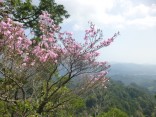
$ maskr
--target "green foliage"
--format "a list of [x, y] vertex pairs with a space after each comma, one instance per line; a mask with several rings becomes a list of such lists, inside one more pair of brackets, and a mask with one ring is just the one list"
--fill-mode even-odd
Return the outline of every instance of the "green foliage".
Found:
[[128, 115], [124, 112], [119, 109], [115, 108], [113, 108], [106, 113], [102, 113], [97, 116], [98, 117], [128, 117]]
[[50, 115], [52, 116], [61, 117], [75, 117], [77, 114], [77, 116], [81, 114], [82, 110], [83, 108], [84, 110], [85, 104], [85, 103], [83, 99], [81, 97], [75, 96], [75, 98], [71, 99], [68, 104], [67, 102], [63, 107], [58, 110], [54, 111], [56, 112]]
[[[20, 100], [15, 101], [17, 102], [12, 102], [8, 103], [4, 101], [0, 101], [0, 113], [1, 113], [0, 117], [6, 117], [11, 116], [11, 115], [16, 117], [17, 116], [21, 117], [23, 116], [34, 117], [38, 117], [42, 116], [43, 117], [50, 116], [54, 117], [52, 116], [62, 117], [71, 116], [71, 117], [77, 114], [80, 110], [84, 108], [85, 104], [84, 100], [80, 97], [77, 96], [71, 93], [69, 97], [59, 98], [55, 95], [54, 99], [50, 99], [44, 108], [44, 110], [54, 110], [52, 111], [46, 111], [41, 114], [41, 115], [37, 112], [36, 111], [40, 105], [40, 103], [43, 99], [44, 98], [39, 98], [35, 100], [33, 99], [31, 100], [30, 98], [24, 101]], [[57, 94], [60, 95], [59, 93], [63, 94], [64, 93], [70, 89], [64, 88], [62, 88]], [[61, 102], [63, 104], [57, 105], [56, 102], [59, 103]], [[59, 100], [59, 101], [57, 100], [58, 98]], [[65, 101], [68, 100], [67, 102]]]
[[57, 24], [62, 22], [63, 20], [63, 16], [67, 18], [69, 17], [69, 15], [65, 9], [64, 11], [64, 6], [62, 5], [57, 5], [54, 0], [40, 0], [39, 6], [38, 7], [38, 11], [43, 11], [41, 10], [46, 11], [48, 11], [48, 13], [52, 14], [52, 18], [54, 19], [55, 23], [57, 23]]
[[53, 19], [56, 24], [62, 23], [62, 22], [64, 18], [68, 18], [69, 16], [68, 12], [65, 10], [64, 6], [56, 3], [55, 2], [54, 0], [40, 0], [40, 1], [39, 5], [34, 5], [32, 4], [32, 0], [25, 0], [24, 2], [21, 0], [6, 0], [5, 5], [5, 9], [6, 10], [0, 11], [0, 14], [3, 18], [4, 14], [4, 11], [8, 13], [8, 12], [13, 15], [14, 22], [15, 21], [16, 21], [20, 22], [24, 24], [25, 28], [30, 28], [37, 34], [35, 35], [40, 35], [41, 32], [40, 32], [38, 24], [39, 15], [43, 12], [41, 11], [48, 11], [49, 14], [51, 14], [51, 18]]
[[91, 111], [93, 116], [95, 112], [95, 110], [98, 110], [96, 115], [98, 115], [100, 113], [109, 111], [111, 108], [115, 108], [119, 109], [124, 112], [128, 114], [126, 115], [137, 117], [144, 117], [145, 115], [149, 117], [151, 117], [153, 112], [155, 111], [156, 100], [155, 100], [153, 95], [152, 95], [145, 89], [136, 85], [137, 84], [132, 84], [128, 86], [124, 86], [124, 84], [120, 82], [111, 81], [107, 89], [102, 88], [98, 88], [93, 90], [86, 97], [86, 103], [87, 109], [90, 113]]
[[0, 114], [1, 112], [0, 117], [6, 117], [10, 116], [10, 115], [7, 108], [6, 103], [2, 101], [0, 101]]

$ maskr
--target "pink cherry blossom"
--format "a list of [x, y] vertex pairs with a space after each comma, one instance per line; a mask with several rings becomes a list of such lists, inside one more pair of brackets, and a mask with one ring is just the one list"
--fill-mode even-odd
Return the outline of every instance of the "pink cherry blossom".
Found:
[[76, 41], [73, 37], [73, 36], [72, 32], [66, 32], [68, 31], [62, 32], [60, 31], [60, 27], [54, 23], [53, 19], [50, 18], [50, 14], [47, 13], [49, 12], [43, 11], [41, 15], [39, 17], [39, 23], [42, 34], [39, 38], [42, 40], [38, 42], [34, 39], [29, 39], [24, 33], [23, 25], [17, 22], [12, 21], [10, 18], [4, 21], [2, 20], [0, 23], [0, 33], [3, 37], [0, 41], [0, 52], [5, 49], [5, 54], [11, 56], [11, 57], [15, 56], [16, 53], [18, 57], [22, 59], [22, 66], [35, 66], [38, 62], [45, 63], [47, 62], [53, 64], [57, 64], [58, 66], [62, 63], [65, 67], [65, 69], [70, 68], [72, 65], [71, 71], [74, 71], [72, 72], [78, 74], [85, 73], [90, 75], [91, 73], [91, 78], [92, 82], [97, 82], [101, 81], [103, 84], [108, 81], [106, 77], [104, 77], [108, 74], [107, 70], [110, 66], [105, 61], [103, 62], [99, 62], [98, 63], [97, 58], [100, 54], [98, 50], [111, 44], [119, 33], [115, 33], [112, 37], [107, 39], [103, 39], [102, 31], [100, 29], [96, 29], [94, 24], [90, 22], [90, 26], [85, 32], [84, 38], [84, 43], [80, 43]]

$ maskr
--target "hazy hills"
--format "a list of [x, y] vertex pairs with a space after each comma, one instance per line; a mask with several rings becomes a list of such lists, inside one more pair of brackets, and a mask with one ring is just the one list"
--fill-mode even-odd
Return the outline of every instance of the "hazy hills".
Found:
[[111, 66], [110, 71], [108, 76], [112, 78], [111, 79], [119, 81], [121, 81], [125, 84], [136, 83], [138, 85], [148, 88], [150, 91], [155, 92], [156, 92], [156, 65], [143, 65], [137, 64], [121, 63], [114, 63], [116, 64], [111, 64]]
[[146, 74], [146, 75], [150, 74], [152, 75], [156, 75], [156, 65], [144, 65], [138, 64], [124, 63], [118, 63], [114, 64], [111, 64], [111, 68], [110, 71], [111, 69], [111, 74], [129, 74], [138, 75], [142, 75]]

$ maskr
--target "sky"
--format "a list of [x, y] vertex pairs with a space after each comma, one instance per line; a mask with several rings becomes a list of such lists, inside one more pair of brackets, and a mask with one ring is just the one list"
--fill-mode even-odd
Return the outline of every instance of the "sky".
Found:
[[149, 64], [156, 64], [156, 0], [55, 0], [56, 3], [64, 5], [65, 9], [67, 10], [70, 15], [70, 17], [64, 21], [61, 25], [63, 30], [67, 30], [68, 31], [73, 32], [74, 38], [79, 41], [82, 41], [84, 32], [88, 27], [88, 21], [92, 21], [95, 25], [103, 31], [104, 39], [111, 37], [114, 33], [119, 31], [121, 33], [110, 46], [102, 49], [100, 52], [101, 54], [99, 58], [100, 61], [116, 62], [125, 63]]

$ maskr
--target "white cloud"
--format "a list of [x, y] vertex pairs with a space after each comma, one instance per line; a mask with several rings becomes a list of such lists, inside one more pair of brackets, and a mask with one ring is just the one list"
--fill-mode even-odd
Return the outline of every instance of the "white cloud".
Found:
[[67, 10], [71, 14], [70, 21], [76, 23], [74, 26], [74, 29], [77, 30], [81, 30], [83, 29], [79, 26], [81, 25], [83, 27], [87, 22], [91, 20], [92, 21], [96, 24], [99, 25], [111, 25], [117, 28], [123, 28], [127, 26], [136, 26], [144, 28], [153, 27], [155, 27], [156, 25], [156, 4], [147, 5], [142, 3], [138, 4], [134, 4], [132, 1], [128, 0], [56, 0], [57, 3], [60, 3], [64, 5]]
[[125, 13], [124, 11], [124, 15], [129, 17], [133, 16], [131, 17], [138, 15], [143, 15], [143, 16], [147, 15], [150, 9], [150, 8], [142, 4], [141, 4], [137, 6], [131, 7], [128, 9], [127, 8]]
[[127, 23], [128, 25], [132, 25], [133, 27], [133, 25], [138, 26], [140, 26], [140, 28], [145, 28], [152, 27], [156, 27], [156, 17], [152, 16], [146, 16], [148, 17], [141, 18], [137, 18], [132, 20], [128, 20]]

